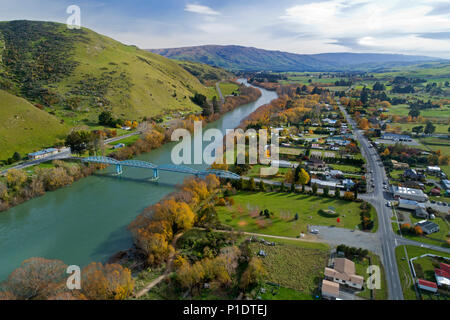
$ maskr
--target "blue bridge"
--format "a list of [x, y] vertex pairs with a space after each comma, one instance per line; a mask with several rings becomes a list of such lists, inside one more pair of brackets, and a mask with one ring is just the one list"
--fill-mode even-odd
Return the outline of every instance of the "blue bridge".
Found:
[[96, 163], [110, 165], [114, 165], [116, 168], [116, 174], [121, 175], [123, 172], [123, 167], [130, 167], [146, 169], [153, 170], [153, 175], [152, 180], [159, 180], [159, 171], [165, 171], [172, 172], [195, 175], [196, 176], [206, 176], [210, 174], [215, 175], [220, 178], [233, 179], [240, 179], [241, 177], [234, 173], [228, 171], [220, 170], [208, 170], [200, 171], [186, 166], [180, 165], [166, 164], [160, 165], [156, 165], [149, 162], [138, 160], [130, 160], [120, 161], [112, 158], [100, 156], [92, 156], [94, 157], [81, 158], [82, 162], [91, 163]]

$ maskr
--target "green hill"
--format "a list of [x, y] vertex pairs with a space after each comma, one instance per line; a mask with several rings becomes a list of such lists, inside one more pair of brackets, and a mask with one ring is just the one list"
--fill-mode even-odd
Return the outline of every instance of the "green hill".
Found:
[[383, 66], [397, 66], [408, 65], [420, 62], [441, 60], [440, 59], [421, 56], [417, 56], [394, 54], [352, 53], [297, 54], [279, 51], [265, 50], [256, 48], [230, 45], [226, 46], [212, 45], [163, 49], [151, 49], [150, 51], [172, 59], [191, 61], [199, 62], [232, 70], [257, 71], [323, 71], [371, 70]]
[[18, 152], [23, 156], [29, 152], [53, 145], [59, 139], [63, 139], [70, 128], [60, 123], [60, 120], [44, 111], [37, 108], [24, 99], [20, 98], [1, 90], [0, 91], [0, 159], [6, 159], [12, 156], [14, 152]]
[[189, 98], [196, 91], [207, 95], [208, 91], [195, 76], [173, 61], [156, 54], [141, 50], [134, 46], [128, 46], [84, 28], [77, 30], [70, 30], [63, 24], [48, 22], [22, 21], [0, 22], [0, 88], [44, 106], [45, 110], [64, 120], [69, 126], [94, 125], [97, 121], [97, 115], [104, 110], [111, 110], [115, 116], [127, 119], [139, 120], [146, 117], [164, 114], [176, 110], [200, 110]]
[[200, 80], [203, 84], [207, 81], [217, 81], [225, 79], [233, 78], [233, 75], [225, 70], [220, 68], [201, 63], [193, 62], [189, 61], [173, 60], [178, 64]]

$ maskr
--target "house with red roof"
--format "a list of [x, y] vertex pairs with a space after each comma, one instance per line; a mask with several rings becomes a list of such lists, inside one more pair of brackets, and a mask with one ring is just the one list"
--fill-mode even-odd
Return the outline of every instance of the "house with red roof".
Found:
[[450, 287], [450, 265], [445, 263], [440, 263], [440, 267], [438, 270], [436, 267], [435, 272], [435, 276], [437, 283], [439, 287]]
[[437, 292], [438, 288], [437, 284], [433, 282], [422, 279], [418, 279], [418, 286], [420, 289], [435, 293]]

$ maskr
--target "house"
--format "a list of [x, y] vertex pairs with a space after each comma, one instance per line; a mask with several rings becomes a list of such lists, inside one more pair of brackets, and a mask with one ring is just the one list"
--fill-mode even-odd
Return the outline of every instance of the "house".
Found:
[[401, 209], [413, 210], [414, 211], [419, 208], [421, 208], [425, 209], [425, 205], [422, 203], [416, 202], [418, 201], [403, 199], [399, 199], [398, 204], [398, 208]]
[[344, 258], [334, 258], [334, 268], [330, 268], [326, 267], [324, 272], [325, 276], [325, 279], [356, 289], [361, 290], [363, 286], [364, 280], [363, 276], [356, 275], [355, 270], [355, 266], [354, 262], [348, 259]]
[[437, 292], [438, 288], [437, 284], [433, 282], [421, 279], [418, 279], [417, 283], [419, 288], [423, 290], [424, 290], [435, 293]]
[[322, 296], [323, 298], [333, 300], [333, 299], [338, 300], [339, 298], [339, 284], [331, 281], [326, 280], [322, 280], [322, 290], [321, 288]]
[[350, 179], [344, 179], [342, 183], [344, 187], [347, 191], [352, 189], [355, 185], [355, 183]]
[[391, 160], [392, 165], [393, 163], [393, 168], [396, 169], [405, 169], [409, 168], [409, 164], [405, 163], [402, 163], [395, 160]]
[[50, 148], [42, 150], [33, 153], [29, 153], [27, 157], [31, 160], [35, 160], [44, 158], [58, 153], [59, 151], [58, 149], [54, 148]]
[[439, 287], [445, 286], [446, 287], [450, 287], [450, 265], [445, 263], [440, 263], [440, 269], [435, 268], [435, 276], [437, 283]]
[[330, 188], [328, 189], [333, 189], [333, 190], [338, 188], [342, 186], [337, 184], [339, 183], [332, 181], [325, 181], [317, 179], [311, 179], [310, 183], [311, 185], [311, 186], [315, 184], [320, 188], [322, 189], [326, 187]]
[[323, 160], [313, 157], [307, 162], [307, 166], [311, 168], [312, 169], [323, 169], [326, 167], [326, 163]]
[[417, 226], [421, 227], [423, 233], [428, 235], [434, 233], [439, 232], [440, 230], [439, 225], [437, 225], [437, 224], [427, 220], [423, 220], [415, 224]]
[[450, 190], [450, 180], [442, 180], [441, 183], [442, 181], [442, 185], [443, 185], [445, 190]]
[[403, 176], [405, 179], [420, 180], [426, 177], [421, 174], [417, 173], [417, 171], [413, 169], [408, 168], [403, 172]]
[[430, 195], [435, 196], [440, 196], [441, 194], [441, 190], [437, 188], [434, 188], [430, 191]]
[[441, 168], [437, 166], [428, 166], [427, 168], [427, 172], [431, 174], [439, 174], [441, 172]]
[[411, 137], [407, 135], [403, 135], [391, 133], [384, 133], [381, 138], [384, 140], [388, 140], [397, 142], [400, 141], [404, 142], [408, 142], [412, 141], [412, 139]]
[[120, 144], [116, 144], [114, 147], [113, 145], [113, 149], [119, 149], [125, 147], [125, 144], [121, 143], [118, 143]]
[[399, 199], [399, 198], [417, 201], [420, 202], [424, 202], [428, 201], [428, 195], [424, 194], [422, 190], [398, 186], [391, 186], [391, 191], [394, 197], [394, 198]]
[[294, 164], [288, 161], [282, 160], [272, 160], [271, 162], [271, 166], [275, 167], [284, 168], [295, 168], [299, 165], [298, 164]]
[[416, 217], [423, 218], [427, 219], [429, 216], [428, 212], [426, 211], [427, 210], [421, 207], [419, 207], [415, 209], [414, 213]]

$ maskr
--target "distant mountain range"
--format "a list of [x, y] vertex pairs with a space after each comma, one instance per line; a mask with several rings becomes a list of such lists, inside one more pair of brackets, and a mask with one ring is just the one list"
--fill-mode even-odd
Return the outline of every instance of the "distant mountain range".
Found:
[[200, 46], [166, 49], [149, 49], [148, 51], [159, 54], [165, 57], [178, 60], [184, 60], [203, 63], [231, 70], [254, 71], [330, 71], [371, 70], [379, 68], [385, 68], [434, 61], [440, 61], [441, 59], [432, 57], [394, 54], [360, 53], [334, 53], [312, 54], [297, 54], [285, 52], [259, 49], [251, 47], [237, 46], [232, 45], [228, 46], [210, 45]]

